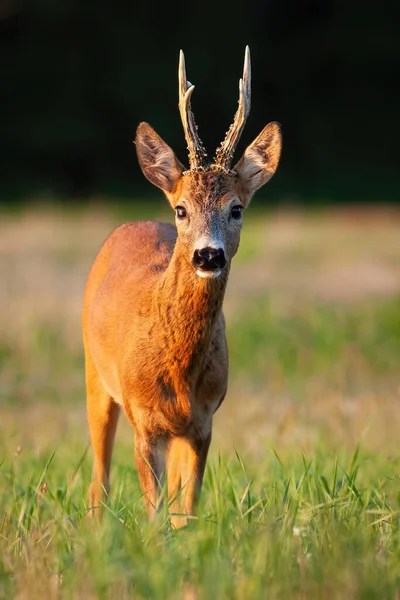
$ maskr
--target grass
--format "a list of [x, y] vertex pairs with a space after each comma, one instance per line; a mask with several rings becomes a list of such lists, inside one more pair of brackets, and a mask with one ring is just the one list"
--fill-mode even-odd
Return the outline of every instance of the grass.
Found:
[[335, 307], [323, 305], [301, 306], [283, 313], [270, 305], [266, 297], [255, 299], [246, 319], [242, 314], [233, 320], [229, 334], [232, 359], [240, 375], [252, 372], [254, 377], [272, 377], [294, 383], [317, 376], [326, 380], [334, 390], [347, 384], [342, 379], [351, 380], [353, 385], [371, 386], [371, 380], [376, 382], [397, 376], [400, 351], [400, 322], [399, 299], [373, 304], [358, 304], [339, 311]]
[[[311, 458], [299, 451], [291, 459], [283, 460], [272, 451], [267, 451], [258, 466], [245, 467], [239, 455], [229, 458], [216, 457], [208, 468], [199, 517], [188, 530], [181, 532], [169, 531], [165, 517], [152, 524], [147, 523], [137, 477], [128, 462], [117, 460], [113, 495], [102, 526], [92, 530], [86, 517], [86, 490], [90, 475], [87, 460], [73, 449], [58, 455], [49, 453], [33, 458], [23, 452], [5, 460], [2, 469], [2, 578], [2, 597], [133, 598], [207, 598], [213, 595], [219, 598], [395, 598], [399, 585], [400, 540], [399, 535], [400, 496], [399, 461], [371, 455], [357, 448], [352, 456], [341, 452], [335, 456], [317, 448]], [[69, 482], [65, 478], [65, 465], [72, 467]]]
[[1, 413], [0, 446], [0, 599], [167, 598], [190, 600], [205, 598], [367, 598], [400, 598], [400, 457], [398, 450], [400, 420], [399, 375], [400, 338], [398, 226], [395, 215], [361, 215], [361, 220], [337, 213], [306, 215], [296, 213], [247, 215], [240, 253], [233, 267], [226, 302], [231, 369], [229, 393], [215, 420], [215, 432], [198, 516], [185, 531], [171, 531], [165, 514], [148, 524], [133, 458], [132, 432], [126, 422], [121, 422], [114, 458], [111, 495], [102, 525], [94, 528], [86, 517], [91, 461], [85, 413], [80, 314], [81, 294], [88, 268], [102, 240], [120, 220], [120, 215], [99, 204], [71, 216], [46, 208], [9, 216], [0, 222], [0, 356]]

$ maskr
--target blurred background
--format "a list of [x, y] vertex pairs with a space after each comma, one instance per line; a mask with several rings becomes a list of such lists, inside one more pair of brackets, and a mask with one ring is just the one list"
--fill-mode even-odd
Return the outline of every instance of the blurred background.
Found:
[[[0, 102], [0, 352], [1, 440], [13, 449], [21, 445], [64, 452], [87, 445], [83, 356], [80, 319], [81, 303], [87, 273], [99, 247], [112, 229], [124, 221], [143, 218], [174, 218], [160, 192], [147, 183], [138, 168], [133, 141], [139, 121], [148, 121], [185, 162], [186, 150], [177, 104], [178, 49], [185, 50], [188, 79], [196, 84], [193, 106], [201, 136], [211, 156], [234, 118], [246, 43], [251, 47], [253, 72], [252, 111], [238, 150], [238, 156], [271, 119], [283, 125], [284, 146], [281, 164], [274, 179], [257, 195], [246, 215], [241, 247], [234, 263], [225, 304], [231, 357], [229, 396], [216, 419], [215, 448], [232, 452], [232, 445], [257, 456], [270, 444], [278, 448], [353, 445], [361, 440], [372, 449], [395, 447], [400, 425], [400, 334], [399, 151], [400, 127], [397, 92], [400, 55], [398, 36], [399, 8], [385, 3], [299, 0], [196, 3], [95, 2], [3, 0], [0, 5], [1, 98]], [[131, 431], [122, 426], [131, 445]]]
[[179, 48], [185, 50], [189, 80], [196, 84], [193, 105], [201, 135], [211, 155], [223, 138], [236, 110], [245, 44], [250, 44], [253, 65], [252, 110], [238, 153], [250, 143], [268, 121], [276, 120], [283, 124], [285, 148], [278, 177], [269, 185], [269, 201], [391, 201], [398, 201], [397, 169], [399, 156], [398, 79], [400, 60], [397, 25], [400, 14], [396, 3], [329, 0], [223, 1], [211, 6], [200, 2], [151, 3], [117, 0], [112, 3], [103, 1], [2, 0], [0, 8], [1, 103], [0, 107], [1, 153], [0, 194], [3, 202], [45, 194], [71, 198], [102, 194], [124, 197], [150, 192], [138, 170], [132, 143], [138, 123], [146, 119], [185, 161], [186, 153], [177, 106], [177, 73]]

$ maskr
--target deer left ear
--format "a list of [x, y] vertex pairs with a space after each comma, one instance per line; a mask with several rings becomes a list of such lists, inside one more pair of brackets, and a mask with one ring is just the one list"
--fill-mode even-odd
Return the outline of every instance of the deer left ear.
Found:
[[184, 168], [180, 162], [176, 157], [173, 151], [160, 137], [151, 126], [144, 122], [141, 122], [138, 127], [135, 141], [138, 159], [143, 173], [150, 182], [161, 189], [167, 194], [175, 191]]
[[282, 136], [280, 127], [277, 122], [270, 122], [263, 130], [250, 146], [247, 147], [242, 157], [234, 168], [238, 175], [239, 193], [244, 206], [247, 206], [256, 190], [257, 190], [270, 180], [276, 170], [278, 165], [282, 147]]

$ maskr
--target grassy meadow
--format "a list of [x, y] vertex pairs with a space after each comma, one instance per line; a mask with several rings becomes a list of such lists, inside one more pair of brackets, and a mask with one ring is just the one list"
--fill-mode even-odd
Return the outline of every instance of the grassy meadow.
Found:
[[241, 247], [233, 265], [225, 303], [230, 351], [230, 386], [224, 403], [216, 415], [213, 439], [198, 516], [186, 530], [171, 531], [165, 514], [148, 524], [133, 458], [133, 435], [125, 418], [120, 419], [112, 471], [112, 493], [101, 525], [93, 528], [86, 515], [92, 461], [85, 410], [84, 368], [80, 316], [83, 287], [91, 263], [104, 238], [122, 221], [151, 217], [171, 220], [172, 216], [161, 199], [157, 205], [136, 204], [122, 210], [100, 200], [82, 209], [40, 205], [0, 217], [0, 599], [208, 599], [400, 599], [400, 213], [390, 210], [342, 208], [309, 213], [294, 210], [260, 212], [255, 204], [246, 212]]

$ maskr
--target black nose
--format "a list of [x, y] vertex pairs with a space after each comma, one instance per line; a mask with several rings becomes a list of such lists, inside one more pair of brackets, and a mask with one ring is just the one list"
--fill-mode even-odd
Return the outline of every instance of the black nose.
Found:
[[200, 269], [206, 271], [210, 271], [222, 269], [226, 265], [226, 261], [223, 249], [216, 249], [209, 247], [207, 247], [199, 250], [195, 250], [192, 261], [193, 266], [197, 269]]

